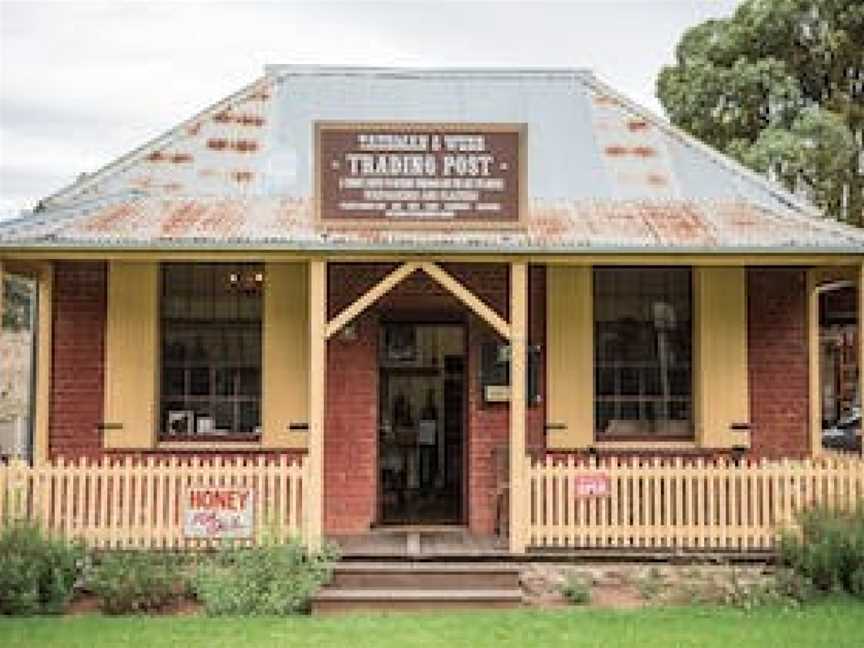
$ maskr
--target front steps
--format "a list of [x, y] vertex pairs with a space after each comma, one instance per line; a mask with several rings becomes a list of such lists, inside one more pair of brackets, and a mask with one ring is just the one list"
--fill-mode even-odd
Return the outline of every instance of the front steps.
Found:
[[466, 562], [452, 563], [434, 561], [428, 562], [366, 562], [342, 561], [335, 566], [331, 582], [312, 599], [312, 614], [329, 614], [356, 611], [376, 611], [385, 612], [402, 611], [512, 608], [522, 605], [522, 592], [519, 581], [519, 567], [511, 564]]

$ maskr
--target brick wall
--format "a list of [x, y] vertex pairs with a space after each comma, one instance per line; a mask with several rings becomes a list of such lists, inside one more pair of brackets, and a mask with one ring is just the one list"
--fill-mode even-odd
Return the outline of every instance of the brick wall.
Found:
[[327, 358], [324, 452], [324, 528], [327, 533], [349, 533], [367, 530], [375, 518], [377, 501], [377, 449], [378, 427], [377, 318], [370, 312], [356, 320], [356, 340], [344, 340], [338, 335], [328, 343]]
[[809, 454], [809, 377], [807, 319], [806, 274], [803, 269], [753, 268], [748, 271], [748, 348], [752, 437], [751, 454], [758, 457], [801, 457]]
[[[494, 529], [497, 479], [497, 457], [507, 453], [509, 434], [509, 409], [507, 404], [483, 404], [481, 396], [479, 372], [481, 344], [496, 339], [494, 332], [445, 290], [420, 272], [401, 283], [358, 320], [355, 339], [347, 341], [338, 336], [328, 343], [328, 375], [325, 431], [325, 531], [331, 534], [366, 531], [377, 516], [378, 340], [380, 319], [466, 322], [469, 353], [466, 367], [468, 387], [468, 524], [473, 531], [486, 534]], [[502, 264], [449, 264], [446, 269], [502, 316], [509, 317], [509, 276], [507, 266]], [[394, 265], [335, 264], [330, 267], [328, 301], [331, 318], [389, 272]], [[545, 339], [545, 273], [542, 268], [531, 268], [529, 342], [542, 345]], [[528, 409], [528, 445], [543, 448], [544, 407], [542, 403]]]
[[62, 456], [68, 457], [98, 454], [101, 450], [101, 435], [98, 427], [103, 419], [104, 336], [106, 316], [106, 265], [100, 262], [92, 263], [63, 262], [55, 264], [54, 279], [52, 368], [51, 372], [49, 453], [51, 457]]
[[[419, 272], [398, 286], [358, 320], [354, 341], [336, 337], [328, 345], [325, 459], [325, 529], [330, 533], [364, 531], [376, 519], [377, 493], [378, 368], [377, 359], [380, 318], [465, 322], [469, 350], [467, 366], [468, 398], [468, 486], [467, 521], [473, 532], [492, 532], [495, 524], [495, 495], [502, 457], [506, 460], [509, 437], [509, 407], [505, 404], [487, 404], [482, 401], [479, 372], [481, 344], [497, 338], [492, 330], [452, 296]], [[808, 382], [805, 275], [802, 269], [770, 269], [751, 269], [748, 273], [748, 312], [753, 456], [802, 456], [808, 454]], [[52, 362], [50, 452], [52, 456], [99, 455], [102, 451], [98, 424], [102, 421], [104, 336], [106, 308], [106, 270], [102, 263], [58, 263], [55, 270], [54, 331]], [[504, 264], [453, 264], [446, 267], [501, 315], [508, 317], [509, 277]], [[329, 300], [331, 317], [387, 273], [393, 265], [337, 265], [331, 266]], [[542, 268], [530, 268], [529, 342], [545, 344], [545, 274]], [[528, 408], [528, 450], [544, 449], [544, 403]], [[546, 371], [540, 369], [541, 395]]]

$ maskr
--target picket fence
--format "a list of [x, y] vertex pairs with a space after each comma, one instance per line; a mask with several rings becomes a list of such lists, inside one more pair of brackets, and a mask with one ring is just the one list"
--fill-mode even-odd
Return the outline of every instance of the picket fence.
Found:
[[799, 511], [818, 504], [847, 510], [864, 505], [864, 462], [861, 458], [741, 462], [671, 459], [608, 459], [578, 462], [572, 458], [548, 457], [540, 461], [528, 459], [525, 467], [528, 480], [528, 546], [539, 549], [574, 548], [612, 548], [667, 551], [698, 550], [745, 552], [772, 550], [782, 529], [794, 529]]
[[[702, 550], [741, 552], [773, 550], [780, 530], [794, 527], [798, 512], [816, 504], [848, 509], [864, 505], [864, 459], [833, 458], [798, 461], [739, 462], [672, 459], [610, 459], [583, 461], [549, 456], [543, 460], [525, 459], [528, 505], [524, 521], [529, 548], [540, 550], [591, 548], [669, 551]], [[214, 540], [185, 537], [183, 519], [184, 496], [191, 487], [252, 488], [254, 495], [254, 543], [266, 536], [282, 539], [303, 534], [304, 464], [292, 457], [189, 459], [169, 458], [80, 460], [31, 466], [17, 460], [0, 467], [0, 525], [13, 519], [30, 519], [55, 535], [80, 539], [94, 548], [149, 548], [180, 549], [213, 546]]]
[[189, 537], [184, 534], [184, 496], [191, 487], [251, 488], [254, 496], [252, 543], [267, 537], [282, 539], [302, 535], [304, 466], [296, 458], [263, 456], [255, 458], [217, 458], [210, 460], [195, 458], [107, 458], [96, 461], [84, 458], [70, 462], [59, 461], [32, 467], [18, 460], [0, 467], [0, 526], [10, 520], [25, 519], [38, 523], [49, 532], [66, 538], [83, 540], [88, 546], [99, 548], [146, 549], [204, 548], [215, 544], [215, 540]]

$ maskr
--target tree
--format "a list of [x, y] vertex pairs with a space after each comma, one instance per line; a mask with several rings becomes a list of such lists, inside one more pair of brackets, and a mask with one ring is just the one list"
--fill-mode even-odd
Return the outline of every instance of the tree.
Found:
[[790, 190], [804, 193], [830, 216], [864, 227], [864, 3], [860, 0], [746, 0], [729, 19], [707, 21], [688, 30], [676, 47], [676, 64], [663, 68], [657, 82], [657, 94], [671, 122], [750, 167], [780, 181]]

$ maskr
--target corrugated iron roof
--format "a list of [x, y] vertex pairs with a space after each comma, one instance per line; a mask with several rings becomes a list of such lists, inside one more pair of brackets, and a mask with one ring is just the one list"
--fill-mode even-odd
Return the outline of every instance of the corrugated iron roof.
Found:
[[[832, 250], [864, 253], [864, 232], [821, 219], [813, 208], [648, 113], [582, 70], [412, 70], [274, 66], [260, 79], [146, 145], [43, 201], [43, 211], [0, 225], [0, 247], [64, 246], [223, 246], [333, 249], [536, 250], [564, 251], [680, 249], [729, 250]], [[316, 227], [311, 206], [313, 185], [312, 132], [317, 120], [523, 123], [527, 124], [528, 216], [525, 230], [413, 229], [320, 230]]]
[[526, 228], [499, 230], [454, 227], [437, 230], [400, 229], [392, 224], [362, 228], [318, 228], [315, 224], [311, 199], [266, 198], [197, 200], [138, 198], [92, 206], [89, 210], [73, 209], [37, 215], [6, 226], [0, 239], [7, 247], [147, 248], [228, 248], [247, 249], [424, 251], [431, 252], [623, 252], [636, 251], [763, 252], [799, 250], [854, 253], [864, 249], [864, 232], [837, 223], [789, 214], [782, 216], [755, 205], [725, 201], [532, 201]]

